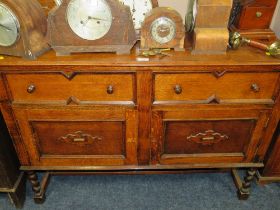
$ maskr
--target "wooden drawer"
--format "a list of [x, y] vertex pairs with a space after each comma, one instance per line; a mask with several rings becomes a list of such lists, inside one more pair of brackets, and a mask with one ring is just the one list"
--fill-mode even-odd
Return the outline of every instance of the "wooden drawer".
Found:
[[215, 103], [274, 103], [274, 96], [276, 89], [277, 82], [279, 78], [279, 73], [227, 73], [221, 77], [217, 78], [211, 73], [191, 73], [189, 74], [156, 74], [154, 81], [154, 103], [174, 103], [178, 102], [193, 103], [201, 103], [205, 104], [214, 102]]
[[253, 162], [255, 157], [256, 150], [262, 135], [263, 129], [267, 124], [269, 112], [246, 109], [243, 113], [236, 110], [210, 110], [188, 109], [183, 111], [154, 111], [152, 119], [152, 151], [153, 163], [168, 164], [210, 163], [212, 162], [219, 163], [228, 163]]
[[32, 166], [71, 166], [114, 165], [137, 164], [137, 126], [136, 111], [130, 110], [112, 108], [107, 110], [101, 109], [82, 109], [76, 110], [70, 108], [56, 109], [41, 109], [14, 107], [14, 111], [20, 130], [22, 136], [23, 142], [27, 149]]
[[275, 7], [277, 3], [277, 0], [255, 0], [250, 2], [250, 6], [264, 6], [268, 7], [272, 6], [270, 7]]
[[44, 73], [42, 74], [7, 74], [6, 77], [11, 96], [14, 103], [67, 103], [74, 103], [78, 104], [83, 103], [125, 103], [134, 103], [134, 90], [135, 86], [134, 81], [134, 74], [79, 74], [71, 78], [68, 78], [64, 75], [59, 73], [55, 74], [50, 74]]
[[273, 7], [246, 7], [242, 12], [240, 18], [240, 20], [237, 27], [238, 28], [242, 30], [245, 29], [266, 29], [270, 27], [271, 20], [273, 16], [275, 8]]

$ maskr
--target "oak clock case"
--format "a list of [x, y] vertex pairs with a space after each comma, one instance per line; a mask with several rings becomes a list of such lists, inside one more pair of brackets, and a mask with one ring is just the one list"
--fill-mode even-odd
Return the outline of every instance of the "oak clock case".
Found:
[[47, 19], [41, 6], [36, 0], [1, 0], [0, 3], [0, 54], [5, 55], [16, 56], [23, 57], [29, 59], [35, 59], [50, 48], [47, 42], [46, 36], [47, 32]]
[[130, 8], [133, 21], [135, 30], [136, 30], [137, 35], [140, 35], [141, 26], [145, 18], [145, 15], [150, 12], [153, 8], [158, 7], [158, 1], [156, 0], [118, 0], [121, 2], [125, 5], [129, 6]]
[[177, 51], [184, 51], [184, 45], [185, 31], [183, 21], [179, 13], [171, 8], [165, 7], [158, 7], [153, 9], [150, 13], [147, 14], [144, 21], [142, 25], [141, 40], [141, 49], [158, 48], [173, 48]]
[[124, 5], [118, 1], [112, 0], [64, 0], [61, 5], [56, 7], [49, 13], [48, 22], [48, 39], [50, 44], [55, 51], [57, 55], [68, 55], [77, 52], [115, 52], [118, 54], [129, 54], [131, 49], [136, 41], [136, 36], [131, 16], [129, 7]]

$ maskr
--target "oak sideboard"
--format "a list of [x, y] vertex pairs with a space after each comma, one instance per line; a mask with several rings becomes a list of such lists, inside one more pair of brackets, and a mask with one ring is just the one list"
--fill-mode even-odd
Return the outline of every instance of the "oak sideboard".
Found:
[[26, 179], [23, 172], [20, 172], [19, 167], [19, 162], [11, 140], [5, 124], [2, 116], [0, 112], [0, 193], [6, 193], [10, 199], [11, 203], [17, 208], [22, 208], [24, 204], [25, 199], [26, 183]]
[[[230, 51], [225, 55], [195, 56], [188, 52], [171, 52], [171, 57], [151, 57], [149, 61], [139, 61], [133, 51], [131, 55], [121, 55], [98, 53], [79, 54], [57, 58], [52, 50], [35, 61], [30, 61], [19, 58], [6, 57], [0, 61], [0, 86], [1, 110], [10, 133], [20, 161], [22, 171], [26, 172], [33, 187], [35, 202], [42, 202], [50, 173], [60, 172], [127, 173], [145, 172], [156, 173], [192, 169], [232, 169], [240, 200], [248, 198], [251, 182], [255, 176], [256, 170], [264, 166], [263, 160], [272, 138], [272, 132], [277, 126], [276, 112], [278, 112], [280, 83], [280, 60], [265, 55], [260, 51], [243, 47], [237, 51]], [[243, 182], [239, 178], [237, 169], [244, 168], [248, 170]], [[36, 171], [43, 171], [47, 174], [40, 185]]]

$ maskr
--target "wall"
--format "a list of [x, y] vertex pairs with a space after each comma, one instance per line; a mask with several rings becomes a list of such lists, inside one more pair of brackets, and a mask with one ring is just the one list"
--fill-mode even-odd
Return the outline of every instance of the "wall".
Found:
[[171, 7], [178, 11], [181, 15], [181, 17], [182, 17], [184, 21], [185, 19], [187, 9], [188, 1], [189, 0], [158, 0], [159, 6], [164, 6], [162, 7], [166, 6]]
[[278, 0], [278, 2], [274, 15], [271, 25], [271, 29], [274, 31], [275, 31], [276, 34], [279, 39], [280, 39], [280, 0]]

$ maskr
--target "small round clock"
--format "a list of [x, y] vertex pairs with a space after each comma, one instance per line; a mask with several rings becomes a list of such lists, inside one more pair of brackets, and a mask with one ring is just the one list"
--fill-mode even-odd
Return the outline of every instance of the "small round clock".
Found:
[[87, 40], [96, 40], [101, 38], [108, 33], [111, 27], [112, 21], [112, 13], [110, 8], [108, 4], [105, 0], [71, 0], [68, 5], [66, 14], [69, 25], [74, 33], [80, 37]]
[[0, 54], [5, 55], [20, 56], [29, 59], [36, 59], [40, 55], [50, 48], [47, 42], [46, 36], [47, 32], [47, 19], [41, 6], [37, 0], [0, 0]]
[[158, 4], [157, 0], [118, 0], [121, 2], [125, 5], [129, 6], [131, 11], [132, 16], [135, 30], [140, 30], [141, 28], [142, 22], [144, 21], [145, 17], [145, 15], [153, 9], [153, 8], [158, 6]]
[[19, 34], [20, 26], [18, 19], [12, 10], [6, 5], [2, 3], [0, 3], [0, 46], [2, 46], [7, 47], [12, 45], [15, 44], [21, 34]]
[[147, 14], [144, 21], [142, 25], [141, 40], [141, 49], [160, 48], [173, 48], [176, 50], [180, 51], [184, 50], [184, 44], [185, 32], [182, 18], [178, 12], [168, 7], [159, 7], [155, 8]]
[[159, 17], [152, 22], [150, 32], [151, 30], [151, 36], [153, 40], [160, 44], [164, 44], [169, 42], [175, 37], [176, 33], [176, 25], [174, 21], [169, 18], [165, 17]]

